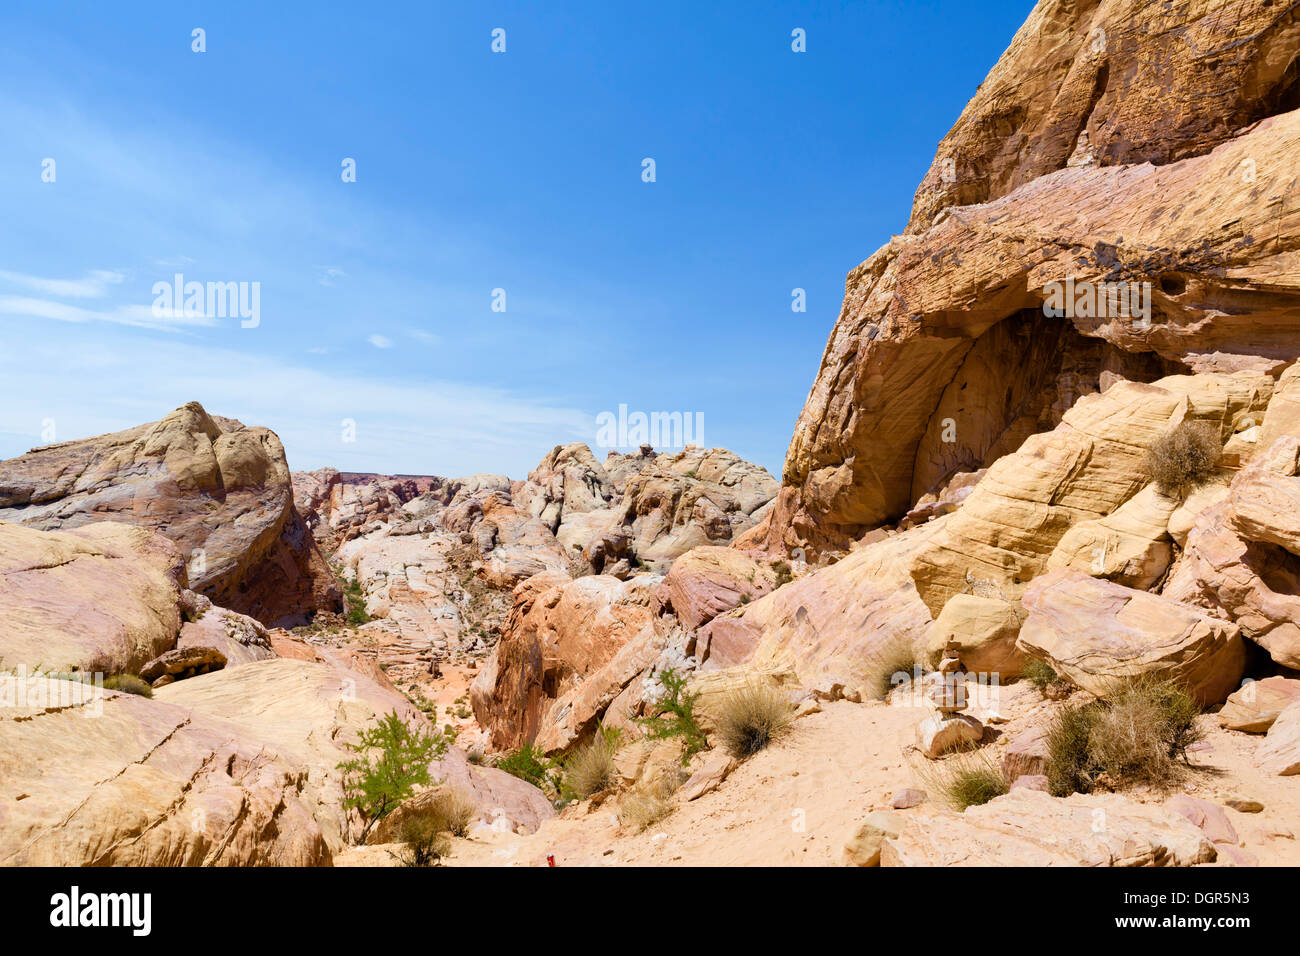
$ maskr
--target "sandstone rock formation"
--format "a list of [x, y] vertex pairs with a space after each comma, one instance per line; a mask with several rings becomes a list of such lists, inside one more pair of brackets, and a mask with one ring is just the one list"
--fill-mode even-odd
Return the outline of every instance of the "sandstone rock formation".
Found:
[[1164, 596], [1201, 607], [1237, 622], [1246, 637], [1264, 647], [1276, 662], [1286, 667], [1300, 668], [1300, 546], [1287, 529], [1296, 527], [1296, 515], [1287, 497], [1300, 487], [1300, 439], [1285, 435], [1258, 454], [1234, 479], [1227, 495], [1196, 516], [1187, 535], [1184, 550], [1165, 585]]
[[1019, 645], [1027, 652], [1042, 659], [1071, 682], [1099, 696], [1110, 692], [1121, 678], [1145, 675], [1174, 679], [1185, 685], [1204, 706], [1220, 703], [1237, 687], [1245, 670], [1246, 656], [1237, 626], [1168, 599], [1062, 568], [1036, 578], [1023, 599], [1028, 616], [1020, 632]]
[[105, 522], [66, 532], [51, 532], [0, 522], [0, 665], [6, 670], [41, 668], [45, 672], [79, 671], [112, 674], [137, 671], [143, 664], [175, 646], [181, 626], [180, 587], [184, 569], [178, 551], [168, 540], [146, 529]]
[[909, 817], [899, 837], [884, 840], [881, 856], [882, 866], [1190, 866], [1214, 861], [1218, 855], [1214, 845], [1197, 826], [1173, 810], [1134, 801], [1115, 794], [1070, 796], [1062, 799], [1029, 789], [1021, 789], [958, 813], [924, 813]]
[[1295, 703], [1300, 703], [1300, 680], [1281, 677], [1271, 677], [1260, 680], [1248, 682], [1239, 690], [1231, 694], [1218, 713], [1224, 726], [1232, 730], [1254, 733], [1266, 733], [1283, 710]]
[[571, 727], [562, 740], [551, 742], [549, 749], [561, 749], [592, 727], [613, 696], [579, 706], [575, 727], [572, 698], [557, 706], [557, 700], [573, 690], [603, 690], [604, 695], [617, 694], [642, 667], [637, 665], [615, 686], [599, 678], [602, 670], [643, 630], [652, 630], [649, 587], [640, 581], [624, 582], [610, 576], [589, 576], [572, 580], [558, 571], [531, 577], [516, 587], [514, 605], [499, 643], [471, 688], [471, 702], [477, 719], [489, 732], [493, 748], [504, 749], [535, 740], [558, 720]]
[[[97, 865], [159, 866], [202, 865], [317, 865], [330, 863], [331, 849], [315, 817], [312, 798], [304, 792], [309, 774], [266, 743], [265, 739], [219, 718], [169, 703], [107, 691], [75, 704], [0, 707], [0, 864], [60, 866]], [[42, 679], [27, 683], [28, 701], [41, 694], [56, 702], [71, 682]]]
[[289, 471], [279, 439], [269, 429], [246, 427], [237, 421], [211, 418], [199, 404], [191, 402], [152, 424], [116, 433], [36, 448], [24, 456], [0, 463], [0, 522], [15, 522], [42, 530], [70, 530], [98, 521], [114, 521], [157, 530], [177, 545], [186, 563], [189, 586], [219, 604], [271, 624], [303, 621], [319, 610], [338, 610], [339, 589], [294, 504]]
[[[772, 550], [842, 548], [864, 531], [902, 516], [910, 504], [955, 472], [976, 470], [1057, 421], [1081, 394], [1099, 391], [1118, 377], [1147, 382], [1175, 370], [1276, 372], [1300, 355], [1299, 204], [1295, 200], [1292, 157], [1300, 143], [1295, 18], [1266, 0], [1226, 6], [1206, 0], [1166, 8], [1113, 0], [1040, 3], [941, 145], [915, 200], [909, 227], [848, 275], [844, 303], [787, 455], [781, 494], [763, 541]], [[1042, 313], [1047, 283], [1066, 281], [1150, 283], [1150, 321], [1095, 311], [1055, 320]], [[1093, 159], [1069, 166], [1081, 132], [1087, 133]]]

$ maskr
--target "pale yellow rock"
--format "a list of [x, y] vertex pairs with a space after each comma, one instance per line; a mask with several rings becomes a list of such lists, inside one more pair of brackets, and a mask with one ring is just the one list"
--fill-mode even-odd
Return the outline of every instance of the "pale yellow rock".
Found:
[[949, 600], [929, 630], [926, 645], [927, 655], [931, 663], [937, 662], [949, 640], [960, 644], [959, 658], [966, 673], [997, 674], [1003, 679], [1012, 679], [1020, 675], [1026, 656], [1015, 646], [1022, 619], [1013, 604], [996, 599], [960, 594]]
[[1139, 591], [1063, 568], [1036, 579], [1024, 595], [1024, 606], [1029, 613], [1019, 637], [1020, 647], [1078, 686], [1100, 696], [1112, 691], [1119, 680], [1140, 675], [1174, 679], [1185, 685], [1204, 706], [1220, 703], [1238, 686], [1245, 669], [1246, 655], [1238, 626], [1161, 596]]
[[1148, 485], [1110, 514], [1102, 518], [1081, 522], [1067, 531], [1046, 563], [1047, 570], [1066, 567], [1145, 591], [1158, 581], [1168, 569], [1173, 553], [1168, 528], [1169, 521], [1180, 502], [1160, 493], [1154, 485]]
[[[1056, 430], [1031, 436], [1016, 453], [1000, 458], [928, 547], [917, 550], [909, 568], [923, 600], [936, 615], [953, 595], [966, 592], [1015, 602], [1033, 578], [1048, 568], [1049, 559], [1068, 531], [1077, 525], [1109, 516], [1147, 484], [1144, 463], [1146, 449], [1178, 422], [1188, 419], [1214, 422], [1228, 435], [1237, 420], [1261, 411], [1271, 392], [1271, 379], [1257, 372], [1233, 373], [1167, 377], [1153, 384], [1119, 382], [1102, 394], [1083, 397], [1069, 410]], [[1140, 502], [1133, 515], [1116, 526], [1133, 526], [1144, 510]], [[1148, 520], [1158, 522], [1158, 504], [1152, 500]]]
[[[310, 866], [330, 863], [331, 849], [316, 819], [309, 772], [258, 734], [223, 719], [160, 700], [102, 691], [74, 700], [70, 693], [88, 688], [63, 680], [27, 681], [22, 687], [28, 706], [13, 697], [16, 681], [0, 677], [0, 796], [0, 866]], [[171, 685], [176, 689], [202, 678]]]
[[1199, 828], [1177, 813], [1165, 807], [1138, 803], [1118, 794], [1080, 795], [1057, 799], [1042, 791], [1020, 788], [985, 804], [971, 807], [961, 813], [919, 811], [909, 817], [899, 837], [886, 840], [882, 849], [881, 866], [1190, 866], [1214, 861], [1217, 855], [1214, 845]]
[[887, 811], [873, 811], [856, 829], [844, 846], [844, 863], [848, 866], [871, 867], [880, 865], [881, 851], [885, 840], [897, 837], [907, 822], [901, 815]]

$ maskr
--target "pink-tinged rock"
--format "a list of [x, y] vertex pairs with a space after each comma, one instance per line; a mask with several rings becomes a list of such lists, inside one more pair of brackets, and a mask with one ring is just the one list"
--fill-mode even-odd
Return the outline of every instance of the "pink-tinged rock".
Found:
[[1167, 800], [1165, 805], [1181, 815], [1202, 830], [1211, 841], [1217, 844], [1226, 844], [1234, 846], [1239, 842], [1239, 838], [1226, 813], [1222, 808], [1212, 803], [1184, 794], [1178, 794]]
[[46, 672], [134, 673], [148, 661], [174, 647], [181, 621], [179, 581], [185, 576], [179, 553], [168, 540], [146, 529], [105, 522], [66, 532], [44, 531], [0, 521], [0, 657], [6, 670], [42, 668]]
[[760, 563], [738, 550], [713, 546], [703, 546], [692, 549], [675, 560], [655, 595], [656, 603], [661, 610], [674, 612], [683, 626], [689, 630], [694, 630], [711, 621], [719, 614], [770, 592], [776, 585], [776, 574], [769, 565]]
[[1233, 530], [1245, 540], [1263, 542], [1279, 546], [1300, 557], [1300, 438], [1288, 435], [1280, 438], [1269, 447], [1262, 449], [1233, 481], [1229, 499]]
[[338, 585], [294, 503], [292, 483], [282, 444], [272, 431], [209, 415], [197, 402], [188, 403], [156, 422], [121, 432], [46, 446], [0, 464], [0, 519], [44, 530], [70, 530], [93, 522], [114, 521], [158, 531], [178, 547], [187, 566], [189, 586], [217, 603], [271, 624], [303, 622], [319, 610], [340, 610], [342, 600]]
[[717, 789], [738, 764], [735, 758], [720, 749], [710, 754], [704, 762], [680, 788], [678, 794], [683, 801], [692, 801]]
[[1014, 779], [1010, 784], [1009, 790], [1029, 790], [1043, 792], [1049, 792], [1049, 781], [1046, 775], [1040, 774], [1022, 774]]
[[1256, 761], [1260, 768], [1268, 773], [1286, 776], [1300, 774], [1300, 704], [1292, 704], [1283, 711], [1272, 725], [1256, 753]]
[[1233, 693], [1218, 712], [1224, 728], [1251, 733], [1266, 733], [1283, 710], [1295, 703], [1300, 703], [1300, 680], [1278, 676], [1258, 680], [1247, 681], [1242, 688]]
[[906, 788], [896, 792], [893, 796], [891, 805], [895, 810], [908, 809], [918, 806], [925, 802], [927, 798], [925, 791], [911, 788]]
[[1043, 774], [1047, 765], [1048, 753], [1046, 739], [1049, 728], [1045, 722], [1023, 730], [1009, 741], [1004, 751], [1001, 765], [1004, 776], [1008, 782], [1013, 782], [1022, 776], [1031, 776]]
[[[557, 739], [584, 732], [588, 723], [621, 691], [638, 671], [626, 672], [637, 662], [623, 661], [608, 674], [609, 682], [590, 683], [591, 678], [614, 660], [620, 650], [651, 624], [649, 594], [644, 582], [620, 580], [604, 575], [572, 579], [558, 571], [526, 580], [514, 589], [514, 602], [500, 640], [470, 689], [471, 704], [478, 721], [490, 734], [494, 749], [508, 749], [537, 739], [545, 716], [551, 724], [571, 729], [557, 734]], [[570, 705], [580, 695], [586, 703], [576, 717], [573, 709], [552, 712], [553, 705], [568, 694]]]
[[1138, 803], [1117, 794], [1074, 795], [1057, 799], [1046, 793], [1022, 788], [961, 813], [921, 811], [907, 816], [907, 823], [897, 838], [886, 840], [881, 854], [881, 866], [1188, 866], [1212, 862], [1218, 857], [1215, 846], [1197, 826], [1166, 807]]
[[702, 662], [701, 667], [706, 670], [715, 670], [733, 667], [744, 663], [751, 658], [760, 644], [761, 634], [740, 618], [730, 616], [716, 617], [698, 632], [696, 640], [696, 658]]
[[1112, 690], [1117, 680], [1144, 675], [1180, 681], [1204, 705], [1220, 704], [1239, 684], [1246, 665], [1245, 649], [1236, 625], [1158, 595], [1138, 591], [1070, 569], [1060, 569], [1034, 579], [1022, 600], [1029, 613], [1018, 640], [1024, 651], [1046, 661], [1055, 671], [1089, 692], [1102, 696]]
[[1198, 514], [1187, 536], [1185, 548], [1166, 581], [1162, 594], [1170, 599], [1197, 606], [1236, 623], [1247, 638], [1262, 646], [1279, 665], [1300, 669], [1300, 558], [1273, 544], [1248, 541], [1233, 533], [1231, 502], [1225, 499]]

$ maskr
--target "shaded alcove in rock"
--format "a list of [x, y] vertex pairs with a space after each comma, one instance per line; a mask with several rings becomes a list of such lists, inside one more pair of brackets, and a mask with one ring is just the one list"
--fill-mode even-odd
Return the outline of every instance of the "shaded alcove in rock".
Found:
[[1186, 373], [1185, 367], [1151, 353], [1126, 352], [1101, 339], [1082, 336], [1067, 319], [1047, 317], [1041, 309], [1022, 309], [987, 330], [975, 340], [950, 383], [944, 388], [915, 452], [911, 485], [911, 501], [940, 488], [957, 473], [975, 471], [1018, 449], [1030, 435], [1054, 428], [1079, 397], [1101, 391], [1118, 378], [1149, 383], [1169, 374]]

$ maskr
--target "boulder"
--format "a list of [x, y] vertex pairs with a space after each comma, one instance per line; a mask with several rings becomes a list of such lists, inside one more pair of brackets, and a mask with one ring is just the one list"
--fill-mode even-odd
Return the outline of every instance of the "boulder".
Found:
[[342, 602], [338, 585], [295, 506], [291, 478], [281, 442], [270, 430], [212, 417], [193, 401], [154, 423], [121, 432], [37, 448], [23, 456], [0, 463], [0, 519], [47, 531], [70, 530], [95, 522], [114, 521], [157, 531], [176, 544], [186, 564], [189, 586], [218, 603], [270, 625], [303, 623], [319, 610], [339, 611]]
[[177, 549], [166, 539], [146, 529], [108, 522], [88, 525], [72, 531], [44, 531], [0, 521], [0, 658], [5, 669], [100, 672], [109, 675], [137, 671], [143, 664], [174, 647], [181, 626], [180, 583], [185, 574]]
[[1179, 505], [1179, 500], [1161, 494], [1154, 485], [1148, 485], [1109, 515], [1077, 524], [1064, 534], [1046, 563], [1048, 569], [1068, 567], [1139, 590], [1148, 590], [1164, 576], [1172, 560], [1173, 548], [1168, 529], [1170, 518]]
[[1047, 662], [1054, 670], [1078, 686], [1100, 696], [1110, 692], [1118, 679], [1146, 675], [1182, 682], [1204, 706], [1220, 703], [1238, 686], [1245, 670], [1246, 656], [1237, 626], [1156, 594], [1138, 591], [1070, 569], [1059, 569], [1035, 579], [1024, 595], [1024, 605], [1029, 614], [1019, 636], [1019, 645], [1028, 653]]
[[996, 674], [1006, 681], [1020, 676], [1025, 657], [1015, 644], [1022, 622], [1015, 606], [1005, 601], [968, 594], [958, 594], [948, 601], [928, 631], [926, 646], [927, 655], [932, 663], [939, 661], [947, 642], [954, 641], [960, 645], [959, 656], [963, 668], [967, 673]]
[[1285, 776], [1300, 774], [1300, 704], [1290, 704], [1275, 720], [1256, 753], [1256, 762], [1264, 772]]
[[983, 725], [978, 719], [962, 713], [946, 714], [935, 711], [918, 725], [916, 735], [918, 748], [924, 755], [933, 759], [953, 751], [969, 748], [981, 740], [983, 733]]
[[897, 814], [886, 811], [873, 811], [857, 828], [846, 843], [844, 849], [844, 863], [848, 866], [871, 867], [880, 865], [882, 847], [886, 840], [898, 837], [905, 824], [905, 819]]
[[1233, 531], [1244, 540], [1279, 546], [1293, 555], [1300, 556], [1300, 438], [1288, 435], [1280, 438], [1272, 445], [1263, 449], [1233, 481], [1228, 504]]
[[885, 841], [881, 856], [881, 866], [1190, 866], [1215, 861], [1216, 847], [1197, 826], [1171, 809], [1151, 804], [1140, 804], [1117, 794], [1072, 795], [1061, 799], [1040, 791], [1020, 787], [1011, 793], [958, 813], [947, 812], [910, 814], [900, 836]]
[[1300, 587], [1300, 559], [1277, 545], [1245, 540], [1232, 530], [1233, 507], [1230, 495], [1200, 512], [1187, 536], [1185, 549], [1166, 580], [1163, 593], [1169, 599], [1196, 606], [1237, 623], [1243, 635], [1263, 647], [1276, 662], [1290, 668], [1300, 667]]
[[210, 672], [223, 669], [227, 662], [225, 655], [215, 648], [202, 646], [189, 646], [168, 651], [146, 664], [140, 669], [139, 676], [156, 687]]
[[[307, 771], [263, 738], [220, 718], [175, 704], [53, 680], [28, 681], [24, 694], [47, 694], [54, 701], [74, 687], [88, 689], [91, 695], [50, 708], [46, 703], [0, 707], [0, 866], [328, 866], [332, 850], [314, 816]], [[14, 680], [0, 677], [0, 697], [12, 693]]]
[[689, 630], [695, 630], [712, 620], [719, 614], [770, 592], [776, 587], [776, 574], [769, 565], [759, 563], [747, 555], [734, 549], [714, 546], [701, 546], [691, 550], [674, 561], [655, 595], [655, 602], [660, 611], [675, 613], [683, 626]]
[[692, 801], [717, 789], [737, 766], [739, 761], [721, 749], [711, 752], [702, 764], [687, 780], [678, 791], [678, 795], [683, 802]]
[[1218, 713], [1223, 725], [1227, 729], [1253, 733], [1266, 733], [1283, 710], [1300, 701], [1300, 680], [1276, 676], [1257, 680], [1249, 680], [1229, 697]]
[[471, 703], [478, 722], [489, 732], [494, 749], [508, 749], [536, 739], [555, 702], [572, 691], [595, 695], [594, 714], [584, 708], [574, 725], [573, 700], [547, 719], [570, 728], [556, 733], [568, 743], [572, 734], [581, 734], [640, 669], [640, 655], [634, 661], [620, 660], [614, 669], [621, 676], [612, 684], [590, 680], [651, 623], [647, 585], [598, 574], [571, 580], [566, 574], [551, 573], [526, 580], [515, 588], [514, 603], [498, 644], [471, 687]]

